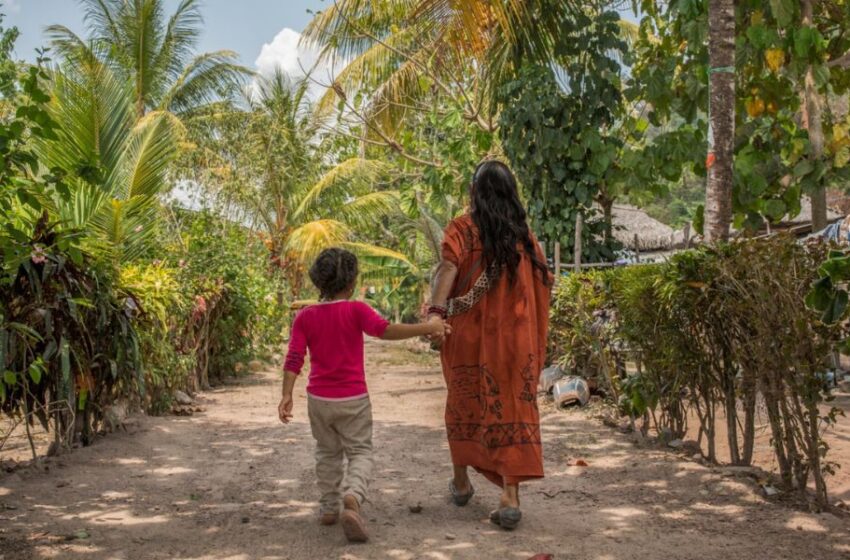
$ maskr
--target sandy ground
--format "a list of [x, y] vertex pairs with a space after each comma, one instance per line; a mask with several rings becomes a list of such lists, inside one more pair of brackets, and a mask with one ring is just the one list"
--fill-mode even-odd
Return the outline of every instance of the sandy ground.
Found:
[[[446, 487], [451, 471], [442, 423], [444, 388], [435, 357], [408, 353], [401, 346], [369, 345], [369, 376], [375, 414], [376, 470], [371, 503], [365, 506], [373, 539], [366, 545], [347, 545], [339, 527], [320, 527], [316, 522], [316, 493], [313, 480], [312, 441], [306, 420], [303, 384], [299, 388], [294, 425], [282, 426], [276, 417], [280, 378], [273, 372], [261, 373], [201, 397], [206, 411], [191, 417], [140, 418], [126, 431], [101, 439], [94, 445], [48, 462], [49, 470], [22, 469], [0, 477], [0, 559], [49, 558], [105, 560], [156, 559], [228, 560], [373, 559], [526, 559], [537, 553], [550, 553], [557, 559], [827, 559], [850, 558], [850, 520], [829, 514], [804, 513], [763, 499], [750, 479], [726, 478], [719, 472], [660, 449], [637, 447], [629, 438], [578, 412], [561, 412], [542, 406], [547, 479], [523, 487], [524, 524], [514, 533], [503, 533], [486, 522], [487, 514], [497, 500], [498, 490], [477, 475], [473, 479], [479, 493], [466, 509], [449, 505]], [[567, 466], [577, 457], [586, 460], [588, 467]], [[409, 506], [422, 505], [421, 514], [410, 513]]]

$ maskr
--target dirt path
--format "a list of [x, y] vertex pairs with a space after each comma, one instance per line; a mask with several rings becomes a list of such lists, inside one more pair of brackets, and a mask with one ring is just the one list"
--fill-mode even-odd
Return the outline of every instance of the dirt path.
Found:
[[[258, 374], [238, 384], [204, 395], [205, 412], [191, 418], [143, 418], [128, 432], [111, 436], [51, 463], [49, 472], [22, 471], [0, 477], [0, 559], [41, 558], [108, 560], [162, 559], [225, 560], [378, 559], [523, 559], [545, 551], [560, 559], [727, 559], [731, 558], [814, 559], [850, 558], [850, 522], [833, 516], [801, 513], [761, 499], [749, 481], [729, 478], [663, 451], [636, 448], [629, 440], [579, 413], [545, 412], [543, 422], [548, 479], [525, 487], [523, 527], [515, 533], [500, 533], [485, 520], [498, 492], [477, 475], [474, 480], [479, 492], [470, 506], [462, 510], [447, 504], [446, 489], [450, 466], [441, 418], [445, 390], [434, 358], [410, 354], [398, 346], [370, 345], [369, 376], [375, 414], [376, 474], [368, 512], [373, 539], [369, 545], [348, 546], [338, 527], [322, 528], [315, 523], [316, 498], [312, 472], [312, 441], [306, 421], [303, 385], [296, 404], [296, 424], [284, 428], [275, 417], [279, 383], [275, 373]], [[569, 458], [584, 457], [590, 467], [567, 467]], [[422, 504], [421, 514], [410, 514], [408, 506]]]

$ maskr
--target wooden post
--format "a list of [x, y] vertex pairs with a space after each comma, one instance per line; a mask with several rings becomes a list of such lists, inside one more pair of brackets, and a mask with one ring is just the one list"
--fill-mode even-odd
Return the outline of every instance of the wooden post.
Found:
[[574, 259], [574, 270], [579, 273], [581, 269], [582, 239], [583, 216], [579, 213], [577, 216], [575, 227]]
[[634, 234], [634, 248], [636, 264], [640, 262], [640, 258], [639, 241], [638, 234]]
[[547, 257], [546, 254], [546, 245], [544, 241], [538, 239], [538, 243], [543, 256], [544, 260], [545, 261]]
[[691, 223], [687, 222], [684, 226], [683, 231], [683, 248], [688, 250], [690, 243], [690, 235]]
[[561, 246], [559, 241], [555, 242], [554, 249], [554, 267], [555, 277], [554, 281], [557, 285], [560, 276], [561, 262]]

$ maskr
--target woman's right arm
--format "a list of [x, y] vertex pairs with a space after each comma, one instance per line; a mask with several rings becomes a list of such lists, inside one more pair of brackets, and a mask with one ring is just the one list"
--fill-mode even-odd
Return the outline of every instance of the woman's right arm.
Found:
[[446, 306], [452, 287], [457, 276], [458, 270], [457, 266], [453, 263], [447, 260], [443, 259], [438, 266], [432, 282], [431, 305], [436, 306]]
[[[432, 283], [431, 306], [440, 307], [445, 308], [453, 285], [458, 273], [458, 269], [456, 265], [444, 258], [440, 263], [435, 273]], [[445, 333], [438, 333], [430, 336], [435, 343], [441, 343], [445, 337]], [[429, 319], [435, 315], [429, 315]]]

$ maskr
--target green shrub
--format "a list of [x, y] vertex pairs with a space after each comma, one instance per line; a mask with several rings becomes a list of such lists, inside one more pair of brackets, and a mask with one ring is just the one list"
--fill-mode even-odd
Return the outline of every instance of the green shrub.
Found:
[[[634, 418], [644, 417], [644, 432], [650, 426], [679, 438], [687, 432], [687, 418], [692, 414], [699, 420], [699, 443], [705, 444], [707, 459], [716, 462], [716, 422], [721, 413], [725, 418], [731, 464], [748, 464], [752, 461], [757, 403], [762, 403], [770, 423], [780, 475], [785, 484], [804, 493], [810, 480], [814, 481], [816, 504], [824, 506], [827, 498], [824, 476], [835, 467], [825, 459], [827, 448], [821, 432], [835, 421], [839, 411], [822, 414], [819, 407], [830, 398], [822, 377], [830, 365], [831, 353], [843, 337], [839, 325], [824, 323], [803, 302], [817, 276], [817, 268], [828, 253], [822, 244], [802, 245], [786, 236], [681, 252], [666, 263], [572, 275], [559, 284], [552, 308], [552, 341], [563, 362], [584, 375], [601, 375], [627, 357], [637, 365], [635, 373], [613, 377], [623, 412]], [[833, 309], [829, 293], [808, 297]], [[606, 317], [601, 329], [598, 317]]]
[[120, 273], [120, 283], [130, 294], [139, 309], [135, 324], [139, 337], [146, 390], [145, 407], [150, 413], [159, 414], [169, 410], [175, 389], [186, 389], [188, 380], [195, 370], [196, 358], [195, 353], [185, 349], [183, 339], [191, 308], [191, 300], [177, 279], [177, 271], [162, 264], [135, 264], [124, 267]]
[[210, 382], [233, 374], [238, 363], [247, 361], [254, 357], [267, 357], [279, 348], [288, 316], [287, 309], [282, 303], [283, 285], [282, 276], [268, 259], [268, 252], [260, 238], [244, 227], [229, 223], [208, 213], [186, 216], [182, 251], [176, 253], [180, 283], [190, 290], [193, 300], [188, 339], [193, 348], [199, 353], [195, 386], [204, 387]]
[[36, 225], [32, 240], [33, 252], [29, 260], [22, 262], [13, 276], [0, 279], [0, 363], [3, 367], [0, 395], [3, 411], [10, 415], [24, 415], [27, 425], [36, 417], [46, 430], [52, 422], [57, 445], [69, 445], [73, 440], [88, 444], [104, 420], [106, 407], [117, 398], [144, 394], [144, 380], [140, 375], [138, 338], [123, 297], [113, 284], [110, 271], [105, 271], [88, 257], [71, 257], [63, 247], [69, 246], [69, 238], [51, 229], [43, 218]]
[[598, 348], [599, 337], [593, 327], [599, 313], [611, 307], [608, 284], [611, 276], [610, 272], [589, 271], [581, 274], [571, 274], [562, 278], [552, 300], [549, 348], [550, 355], [561, 356], [560, 365], [573, 373], [588, 376], [594, 375], [600, 371]]

